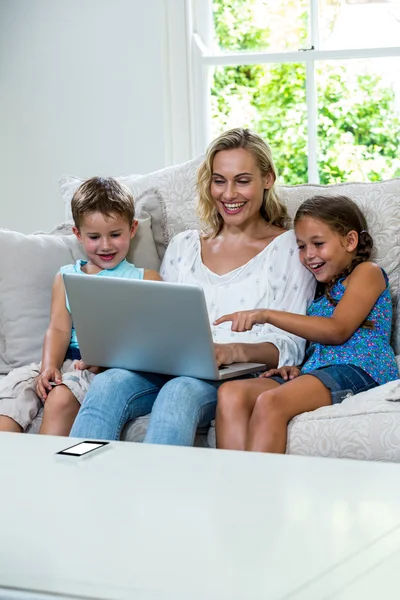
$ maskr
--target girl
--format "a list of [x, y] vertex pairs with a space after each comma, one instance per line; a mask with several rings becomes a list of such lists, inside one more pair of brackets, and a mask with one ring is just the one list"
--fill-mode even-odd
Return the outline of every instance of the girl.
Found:
[[392, 307], [387, 274], [370, 260], [373, 244], [364, 216], [354, 202], [345, 196], [330, 197], [316, 196], [304, 202], [297, 211], [294, 224], [301, 262], [324, 287], [324, 293], [313, 302], [307, 312], [307, 316], [269, 309], [243, 311], [226, 315], [218, 319], [215, 324], [232, 320], [232, 331], [247, 331], [257, 324], [268, 324], [311, 341], [303, 367], [287, 366], [269, 370], [257, 379], [228, 382], [219, 387], [216, 421], [217, 447], [279, 453], [286, 453], [287, 424], [295, 415], [334, 403], [339, 403], [346, 397], [396, 379], [399, 375], [390, 341]]

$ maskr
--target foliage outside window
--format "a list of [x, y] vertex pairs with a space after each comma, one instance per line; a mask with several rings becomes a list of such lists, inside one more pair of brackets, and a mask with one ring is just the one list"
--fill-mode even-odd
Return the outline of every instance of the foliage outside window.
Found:
[[[382, 73], [382, 59], [352, 59], [315, 62], [315, 77], [317, 92], [317, 108], [318, 168], [320, 183], [325, 184], [356, 180], [373, 181], [400, 176], [400, 97]], [[306, 65], [300, 63], [273, 63], [215, 67], [211, 91], [213, 136], [230, 127], [241, 125], [255, 129], [270, 143], [282, 182], [290, 184], [306, 183], [308, 179], [307, 166], [307, 126]], [[275, 51], [283, 52], [308, 46], [309, 4], [308, 0], [290, 0], [283, 3], [259, 0], [213, 0], [215, 37], [221, 51]], [[324, 0], [326, 12], [321, 35], [327, 36], [334, 28], [342, 0]], [[385, 58], [386, 65], [391, 65], [399, 73], [400, 59]], [[346, 0], [353, 3], [361, 0]]]

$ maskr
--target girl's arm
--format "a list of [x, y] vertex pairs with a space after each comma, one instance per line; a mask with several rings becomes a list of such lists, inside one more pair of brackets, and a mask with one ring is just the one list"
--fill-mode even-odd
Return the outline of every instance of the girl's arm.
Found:
[[65, 357], [70, 342], [72, 325], [71, 317], [66, 307], [65, 290], [61, 274], [57, 273], [53, 284], [52, 293], [50, 323], [45, 335], [42, 357], [41, 373], [39, 376], [37, 384], [37, 394], [44, 399], [52, 388], [49, 382], [54, 381], [61, 384], [61, 376], [60, 369]]
[[267, 309], [239, 312], [223, 316], [214, 323], [218, 324], [227, 321], [232, 321], [232, 331], [245, 331], [252, 328], [254, 324], [269, 323], [284, 330], [313, 342], [332, 345], [338, 345], [346, 342], [365, 320], [379, 297], [386, 287], [386, 283], [381, 270], [375, 263], [365, 262], [357, 266], [348, 278], [345, 293], [335, 309], [331, 317], [306, 316]]

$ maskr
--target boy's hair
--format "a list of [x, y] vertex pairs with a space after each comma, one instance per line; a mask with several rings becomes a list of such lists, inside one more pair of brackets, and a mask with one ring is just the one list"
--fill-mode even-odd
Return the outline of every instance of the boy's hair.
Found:
[[358, 234], [358, 243], [356, 251], [356, 255], [348, 266], [340, 273], [335, 276], [325, 287], [325, 294], [330, 302], [336, 307], [337, 301], [331, 296], [331, 291], [336, 282], [340, 279], [349, 275], [355, 268], [359, 264], [370, 260], [372, 254], [373, 244], [373, 239], [367, 230], [368, 226], [364, 215], [357, 205], [349, 197], [339, 195], [337, 196], [315, 196], [305, 201], [297, 210], [294, 220], [295, 225], [302, 219], [307, 216], [317, 219], [327, 224], [331, 230], [342, 236], [346, 236], [349, 232], [355, 230]]
[[205, 159], [198, 170], [197, 185], [199, 196], [197, 211], [201, 222], [205, 225], [210, 236], [214, 237], [221, 231], [223, 224], [223, 219], [216, 207], [210, 193], [210, 188], [212, 180], [214, 158], [219, 151], [244, 148], [252, 154], [263, 177], [272, 174], [274, 182], [270, 189], [265, 190], [260, 213], [267, 222], [280, 227], [287, 227], [288, 217], [286, 206], [279, 200], [275, 188], [275, 182], [277, 178], [277, 172], [273, 162], [271, 150], [268, 144], [256, 133], [244, 128], [235, 128], [221, 134], [208, 146]]
[[99, 212], [108, 217], [115, 213], [125, 219], [131, 227], [135, 214], [133, 196], [127, 187], [119, 182], [114, 178], [92, 177], [81, 184], [74, 193], [71, 204], [72, 215], [76, 226], [78, 230], [82, 223], [82, 219], [87, 215], [94, 212]]

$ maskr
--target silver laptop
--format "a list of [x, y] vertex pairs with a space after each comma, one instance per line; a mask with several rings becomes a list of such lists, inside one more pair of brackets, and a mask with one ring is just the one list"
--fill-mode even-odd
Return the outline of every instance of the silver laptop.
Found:
[[210, 380], [222, 380], [264, 370], [267, 366], [257, 363], [235, 363], [231, 365], [218, 367], [216, 360], [204, 293], [199, 286], [172, 283], [64, 274], [64, 281], [82, 357], [87, 364], [106, 367], [116, 367], [136, 371], [142, 371], [179, 376], [188, 376]]

